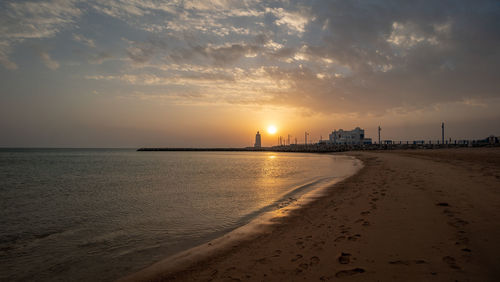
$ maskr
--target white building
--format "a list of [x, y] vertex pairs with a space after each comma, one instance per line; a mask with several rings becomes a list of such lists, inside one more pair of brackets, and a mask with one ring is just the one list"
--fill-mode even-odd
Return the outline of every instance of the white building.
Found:
[[354, 130], [348, 131], [344, 131], [343, 129], [335, 130], [330, 134], [329, 135], [329, 142], [332, 144], [343, 144], [341, 145], [347, 144], [351, 145], [358, 144], [362, 144], [371, 143], [371, 138], [369, 141], [367, 137], [365, 140], [364, 134], [364, 130], [358, 127], [357, 126]]
[[254, 147], [257, 148], [261, 148], [261, 136], [259, 132], [260, 131], [258, 131], [255, 138], [255, 142]]

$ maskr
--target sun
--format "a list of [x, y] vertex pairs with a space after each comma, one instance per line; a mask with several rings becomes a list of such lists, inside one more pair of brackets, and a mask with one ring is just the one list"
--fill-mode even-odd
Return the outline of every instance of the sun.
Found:
[[277, 128], [273, 125], [269, 125], [271, 126], [268, 126], [267, 131], [269, 134], [273, 134], [277, 132]]

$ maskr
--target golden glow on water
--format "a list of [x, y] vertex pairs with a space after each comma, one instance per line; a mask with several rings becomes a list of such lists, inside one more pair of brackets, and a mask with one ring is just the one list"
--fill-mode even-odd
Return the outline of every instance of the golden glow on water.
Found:
[[287, 161], [287, 157], [283, 158], [281, 156], [274, 153], [266, 153], [265, 159], [262, 159], [262, 164], [260, 168], [260, 176], [257, 181], [257, 186], [262, 200], [261, 205], [265, 206], [271, 204], [273, 200], [272, 198], [275, 193], [277, 188], [286, 185], [287, 179], [281, 176], [285, 169], [283, 166]]

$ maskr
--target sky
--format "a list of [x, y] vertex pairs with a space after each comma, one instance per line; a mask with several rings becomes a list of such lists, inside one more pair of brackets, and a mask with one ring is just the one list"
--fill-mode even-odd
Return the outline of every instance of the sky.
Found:
[[[500, 135], [500, 1], [445, 0], [413, 1], [387, 0], [345, 1], [175, 0], [171, 1], [133, 0], [43, 1], [0, 1], [0, 147], [232, 147], [253, 146], [256, 131], [261, 131], [263, 146], [276, 145], [279, 136], [290, 136], [303, 143], [305, 130], [312, 140], [326, 139], [333, 129], [350, 130], [357, 126], [364, 128], [366, 137], [377, 138], [377, 126], [381, 126], [382, 140], [438, 140], [441, 136], [441, 122], [445, 122], [446, 138], [459, 139], [485, 138], [489, 135]], [[265, 129], [272, 124], [278, 128], [277, 134], [270, 134]]]

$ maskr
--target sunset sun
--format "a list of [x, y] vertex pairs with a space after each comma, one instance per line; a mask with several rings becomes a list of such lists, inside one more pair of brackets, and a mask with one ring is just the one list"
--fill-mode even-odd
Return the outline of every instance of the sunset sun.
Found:
[[273, 125], [271, 125], [267, 128], [267, 132], [270, 134], [273, 134], [277, 132], [277, 128]]

